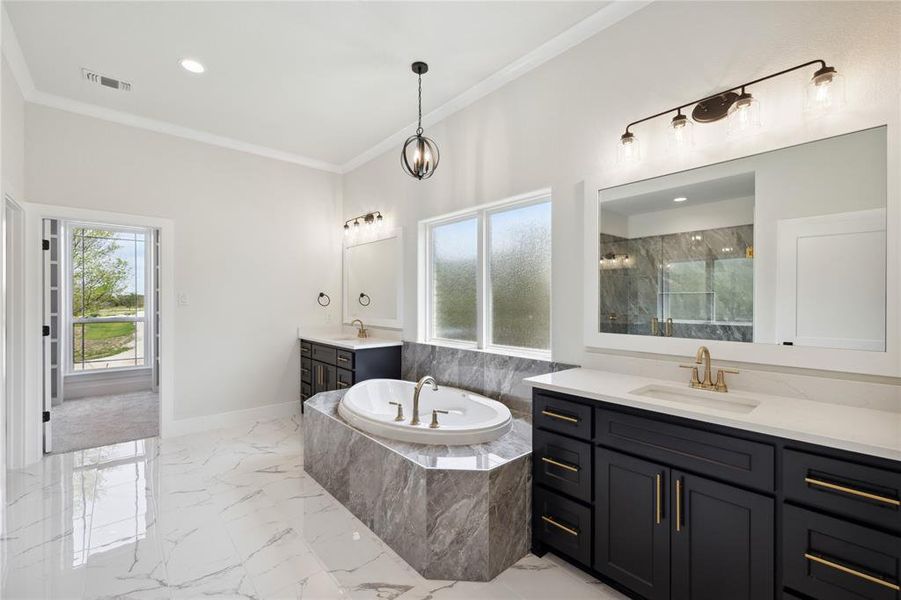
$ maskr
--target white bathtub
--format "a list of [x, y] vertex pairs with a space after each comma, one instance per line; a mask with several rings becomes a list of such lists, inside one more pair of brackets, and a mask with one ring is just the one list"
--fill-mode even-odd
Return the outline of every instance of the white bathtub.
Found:
[[[473, 393], [440, 385], [438, 391], [433, 391], [431, 385], [424, 385], [420, 394], [419, 413], [421, 425], [415, 426], [410, 425], [415, 383], [389, 379], [373, 379], [356, 384], [349, 389], [339, 404], [339, 415], [351, 425], [372, 434], [405, 442], [439, 445], [464, 445], [484, 443], [498, 439], [512, 429], [512, 417], [508, 408], [501, 403]], [[451, 414], [438, 414], [440, 428], [430, 429], [433, 409], [447, 410]], [[399, 402], [403, 405], [404, 421], [400, 422], [394, 420], [397, 414], [397, 407], [388, 402]]]

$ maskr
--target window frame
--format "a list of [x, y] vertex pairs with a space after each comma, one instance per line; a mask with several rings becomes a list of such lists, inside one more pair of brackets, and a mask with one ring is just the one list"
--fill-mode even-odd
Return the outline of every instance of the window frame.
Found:
[[[152, 229], [143, 227], [133, 227], [81, 221], [61, 221], [60, 226], [63, 242], [60, 255], [65, 276], [60, 281], [61, 306], [64, 311], [60, 316], [60, 342], [63, 346], [65, 357], [63, 375], [69, 377], [96, 376], [103, 373], [119, 373], [152, 370], [154, 329], [153, 322], [155, 308], [153, 295], [153, 247], [154, 241]], [[144, 236], [144, 315], [140, 317], [74, 317], [73, 312], [73, 287], [72, 280], [75, 260], [72, 254], [73, 231], [81, 229], [101, 229], [118, 233], [139, 234]], [[143, 355], [144, 365], [75, 370], [73, 342], [73, 327], [77, 324], [87, 324], [96, 322], [125, 322], [144, 323]]]
[[[553, 303], [553, 200], [550, 187], [536, 191], [419, 221], [419, 281], [417, 286], [419, 297], [419, 321], [417, 338], [422, 343], [544, 360], [552, 360]], [[490, 217], [495, 214], [548, 202], [551, 209], [550, 221], [551, 235], [551, 276], [549, 281], [548, 328], [549, 349], [543, 349], [509, 346], [492, 343], [492, 297], [489, 252], [491, 237]], [[476, 341], [465, 341], [434, 336], [433, 251], [432, 231], [436, 227], [466, 221], [476, 218], [477, 233], [476, 318]]]

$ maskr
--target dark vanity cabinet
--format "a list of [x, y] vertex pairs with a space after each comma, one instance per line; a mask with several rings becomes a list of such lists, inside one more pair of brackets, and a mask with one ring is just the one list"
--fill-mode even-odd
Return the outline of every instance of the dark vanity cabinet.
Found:
[[533, 551], [539, 554], [551, 550], [634, 597], [650, 600], [899, 599], [901, 571], [901, 463], [536, 389], [533, 395]]
[[300, 343], [301, 384], [301, 404], [317, 393], [347, 388], [360, 381], [377, 378], [399, 379], [401, 375], [401, 345], [351, 350], [302, 339]]

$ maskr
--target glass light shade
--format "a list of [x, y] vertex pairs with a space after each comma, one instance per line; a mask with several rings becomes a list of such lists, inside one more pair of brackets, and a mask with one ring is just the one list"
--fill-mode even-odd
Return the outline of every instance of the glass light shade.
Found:
[[842, 108], [845, 103], [845, 89], [843, 76], [830, 67], [825, 67], [816, 72], [807, 86], [805, 96], [805, 111], [812, 113], [826, 113]]
[[753, 133], [761, 127], [759, 101], [750, 94], [742, 93], [728, 109], [727, 114], [728, 135], [731, 137], [739, 137]]
[[693, 122], [685, 115], [679, 114], [672, 119], [668, 138], [670, 150], [676, 153], [690, 149], [693, 145]]
[[440, 157], [437, 145], [429, 138], [418, 133], [407, 139], [402, 149], [401, 158], [402, 167], [409, 175], [420, 180], [430, 178], [437, 168]]
[[624, 165], [634, 164], [640, 161], [641, 157], [640, 147], [638, 138], [629, 132], [621, 136], [618, 148], [618, 163]]

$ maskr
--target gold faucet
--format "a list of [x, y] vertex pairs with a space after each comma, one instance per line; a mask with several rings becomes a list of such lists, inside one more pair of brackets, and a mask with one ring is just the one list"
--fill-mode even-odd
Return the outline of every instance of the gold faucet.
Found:
[[[711, 357], [709, 349], [705, 346], [701, 346], [697, 351], [694, 364], [684, 365], [679, 366], [683, 368], [690, 368], [691, 372], [690, 387], [698, 389], [711, 390], [724, 393], [728, 392], [728, 387], [725, 380], [725, 373], [739, 374], [738, 370], [726, 368], [718, 368], [715, 384], [713, 381], [711, 370]], [[698, 365], [704, 365], [704, 369], [703, 380], [700, 378]]]
[[369, 338], [368, 330], [364, 326], [363, 322], [359, 319], [354, 319], [351, 323], [351, 327], [355, 323], [359, 323], [359, 328], [357, 334], [357, 338]]
[[701, 346], [696, 353], [695, 364], [699, 365], [704, 364], [704, 378], [700, 383], [700, 387], [703, 389], [709, 389], [713, 387], [713, 384], [711, 376], [711, 356], [709, 350], [706, 346]]
[[419, 417], [419, 399], [422, 387], [427, 383], [431, 383], [433, 391], [437, 391], [438, 387], [437, 383], [433, 377], [427, 375], [420, 379], [417, 383], [415, 387], [413, 399], [413, 413], [410, 425], [417, 426], [421, 424]]

